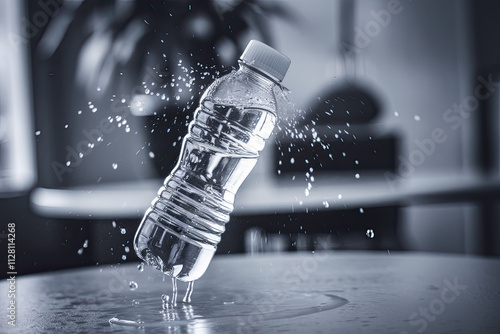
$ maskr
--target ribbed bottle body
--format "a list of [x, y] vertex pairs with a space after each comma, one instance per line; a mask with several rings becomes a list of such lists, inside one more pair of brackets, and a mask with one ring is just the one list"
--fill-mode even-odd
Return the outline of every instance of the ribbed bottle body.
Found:
[[136, 253], [149, 264], [180, 280], [191, 281], [201, 277], [208, 266], [229, 220], [237, 190], [256, 164], [266, 139], [271, 135], [276, 121], [275, 99], [272, 90], [274, 82], [241, 65], [240, 69], [214, 82], [203, 95], [187, 134], [183, 140], [180, 156], [176, 166], [166, 179], [145, 215], [137, 232], [134, 243]]

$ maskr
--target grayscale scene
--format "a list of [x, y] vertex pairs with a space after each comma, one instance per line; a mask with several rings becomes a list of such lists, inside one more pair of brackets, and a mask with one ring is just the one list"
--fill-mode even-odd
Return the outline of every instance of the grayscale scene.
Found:
[[0, 0], [0, 258], [1, 333], [370, 333], [498, 333], [500, 319], [500, 1], [489, 0]]

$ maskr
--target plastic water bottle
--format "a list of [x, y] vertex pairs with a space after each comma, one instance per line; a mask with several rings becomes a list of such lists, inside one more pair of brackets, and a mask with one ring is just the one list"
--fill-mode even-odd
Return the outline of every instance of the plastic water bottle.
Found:
[[283, 79], [290, 64], [290, 59], [260, 41], [251, 40], [239, 60], [239, 69], [232, 72], [218, 79], [209, 86], [202, 96], [194, 117], [189, 126], [188, 134], [184, 137], [178, 162], [163, 184], [144, 217], [135, 235], [134, 248], [139, 257], [149, 264], [178, 280], [190, 282], [202, 276], [206, 270], [214, 254], [232, 212], [235, 195], [240, 186], [257, 162], [260, 152], [264, 147], [266, 139], [272, 134], [276, 121], [276, 100], [273, 90]]

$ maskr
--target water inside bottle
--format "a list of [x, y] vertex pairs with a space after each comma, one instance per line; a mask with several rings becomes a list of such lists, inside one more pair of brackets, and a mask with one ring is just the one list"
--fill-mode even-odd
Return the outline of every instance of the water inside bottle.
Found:
[[224, 225], [229, 221], [229, 216], [233, 209], [234, 197], [239, 187], [255, 165], [267, 138], [271, 133], [276, 120], [275, 114], [263, 108], [246, 108], [217, 103], [206, 99], [197, 110], [188, 135], [184, 138], [178, 163], [159, 191], [159, 194], [146, 214], [135, 240], [136, 252], [149, 264], [177, 279], [188, 282], [198, 279], [204, 272], [208, 266], [225, 229]]

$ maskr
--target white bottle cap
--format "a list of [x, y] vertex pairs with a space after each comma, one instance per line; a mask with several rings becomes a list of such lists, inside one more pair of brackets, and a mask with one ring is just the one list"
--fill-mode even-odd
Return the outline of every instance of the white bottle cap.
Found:
[[257, 40], [251, 40], [244, 51], [240, 58], [244, 63], [261, 71], [280, 82], [282, 81], [290, 65], [291, 61], [288, 57], [277, 51], [271, 47]]

